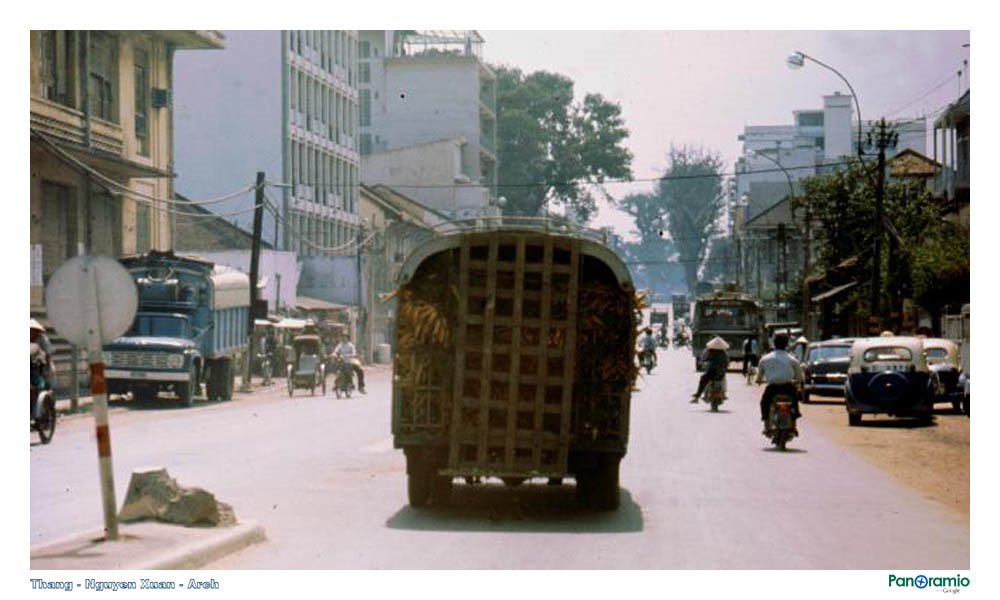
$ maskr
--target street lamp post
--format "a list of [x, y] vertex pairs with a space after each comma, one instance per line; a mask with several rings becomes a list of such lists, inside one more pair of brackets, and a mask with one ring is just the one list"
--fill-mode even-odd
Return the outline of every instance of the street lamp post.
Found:
[[[864, 149], [862, 138], [862, 121], [858, 96], [849, 81], [836, 69], [801, 51], [795, 51], [787, 57], [786, 62], [789, 67], [794, 69], [803, 67], [807, 59], [823, 67], [832, 72], [840, 78], [848, 88], [854, 102], [857, 115], [858, 128], [856, 152], [859, 163], [864, 167], [863, 157]], [[873, 268], [871, 276], [872, 282], [869, 311], [873, 316], [878, 312], [880, 276], [882, 227], [880, 219], [876, 219], [875, 225], [875, 239]], [[809, 234], [810, 218], [808, 202], [806, 206], [805, 254], [804, 261], [808, 266], [810, 248], [809, 243]], [[807, 271], [803, 272], [803, 306], [807, 308]], [[879, 213], [881, 209], [881, 197], [877, 197], [876, 202]]]

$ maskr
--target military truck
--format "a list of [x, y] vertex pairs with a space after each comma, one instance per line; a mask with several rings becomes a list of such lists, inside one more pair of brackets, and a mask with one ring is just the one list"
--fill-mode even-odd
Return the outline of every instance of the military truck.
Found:
[[470, 481], [498, 478], [511, 487], [538, 477], [554, 484], [573, 477], [579, 502], [587, 507], [613, 511], [619, 504], [619, 465], [626, 452], [629, 429], [630, 396], [637, 371], [633, 353], [641, 320], [640, 306], [626, 266], [599, 239], [584, 232], [554, 232], [527, 227], [507, 226], [488, 231], [455, 231], [423, 244], [408, 259], [401, 268], [394, 368], [392, 427], [395, 447], [404, 450], [407, 466], [409, 504], [414, 507], [448, 502], [455, 479]]
[[134, 399], [156, 399], [162, 391], [172, 392], [184, 405], [191, 406], [196, 395], [200, 395], [202, 382], [206, 382], [206, 397], [210, 400], [231, 400], [233, 392], [236, 364], [244, 359], [247, 346], [249, 319], [249, 277], [244, 273], [196, 257], [175, 255], [172, 251], [153, 251], [147, 254], [123, 257], [119, 259], [129, 272], [138, 290], [138, 311], [130, 331], [104, 348], [108, 394], [120, 395], [130, 393]]

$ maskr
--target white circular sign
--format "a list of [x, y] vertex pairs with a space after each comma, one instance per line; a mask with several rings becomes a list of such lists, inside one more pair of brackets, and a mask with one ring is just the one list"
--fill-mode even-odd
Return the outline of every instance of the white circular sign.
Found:
[[130, 274], [117, 260], [104, 256], [78, 256], [67, 261], [56, 270], [46, 287], [45, 294], [48, 318], [57, 332], [75, 345], [90, 348], [92, 344], [105, 345], [126, 332], [133, 322], [138, 306], [138, 292]]

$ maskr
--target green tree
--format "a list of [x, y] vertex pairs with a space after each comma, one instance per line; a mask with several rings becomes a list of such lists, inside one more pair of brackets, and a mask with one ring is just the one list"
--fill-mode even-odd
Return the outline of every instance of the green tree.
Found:
[[685, 272], [685, 278], [689, 291], [694, 291], [710, 249], [710, 240], [718, 231], [719, 221], [724, 205], [722, 174], [723, 162], [719, 155], [700, 148], [680, 147], [671, 147], [668, 156], [669, 165], [664, 175], [657, 183], [655, 195], [666, 216], [666, 227]]
[[[891, 307], [898, 308], [903, 298], [912, 298], [935, 314], [945, 305], [966, 302], [969, 297], [969, 232], [945, 219], [941, 206], [924, 185], [904, 180], [889, 179], [886, 183], [883, 203], [885, 243], [881, 267], [884, 274], [880, 296], [889, 300]], [[824, 270], [852, 257], [857, 259], [863, 273], [872, 273], [875, 226], [875, 195], [871, 176], [858, 165], [850, 168], [804, 180], [800, 202], [807, 202], [812, 215], [821, 224], [815, 234], [820, 248], [814, 268]]]
[[573, 82], [564, 76], [541, 71], [526, 75], [517, 68], [493, 67], [497, 77], [498, 176], [500, 192], [506, 199], [504, 214], [533, 216], [544, 213], [549, 202], [563, 203], [572, 209], [581, 221], [587, 222], [596, 210], [596, 192], [608, 198], [602, 184], [607, 179], [627, 179], [631, 177], [631, 154], [622, 144], [628, 136], [618, 105], [607, 101], [598, 94], [587, 94], [581, 103], [573, 101]]

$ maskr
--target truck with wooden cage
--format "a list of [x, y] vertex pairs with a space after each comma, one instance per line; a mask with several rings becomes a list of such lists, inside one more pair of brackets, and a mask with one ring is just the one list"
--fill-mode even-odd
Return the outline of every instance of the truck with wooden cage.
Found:
[[411, 255], [401, 268], [394, 368], [392, 427], [395, 447], [404, 450], [407, 466], [409, 503], [413, 506], [447, 503], [455, 480], [498, 478], [511, 487], [539, 477], [555, 484], [572, 477], [580, 505], [611, 511], [619, 506], [619, 465], [626, 452], [629, 430], [630, 396], [638, 369], [633, 356], [642, 309], [626, 267], [599, 239], [582, 233], [507, 226], [485, 231], [456, 231], [425, 243]]

